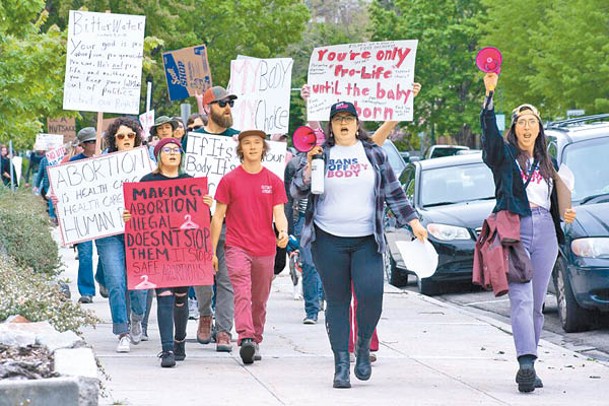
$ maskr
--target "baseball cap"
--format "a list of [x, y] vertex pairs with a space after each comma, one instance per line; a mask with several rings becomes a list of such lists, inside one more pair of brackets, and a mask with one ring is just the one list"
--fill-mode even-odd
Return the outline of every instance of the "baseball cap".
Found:
[[247, 130], [240, 132], [238, 136], [238, 141], [240, 141], [244, 138], [250, 136], [258, 136], [262, 138], [264, 140], [266, 140], [266, 135], [263, 131], [259, 130]]
[[87, 127], [83, 128], [78, 132], [77, 137], [79, 143], [83, 143], [89, 141], [96, 140], [96, 129], [93, 127]]
[[203, 104], [206, 105], [210, 104], [210, 103], [228, 98], [229, 99], [237, 99], [237, 96], [233, 94], [229, 94], [223, 87], [219, 86], [215, 86], [206, 90], [203, 97]]
[[349, 113], [350, 114], [357, 118], [358, 118], [358, 116], [357, 111], [355, 107], [352, 103], [343, 101], [341, 101], [336, 103], [331, 106], [330, 117], [330, 121], [337, 114], [343, 112]]

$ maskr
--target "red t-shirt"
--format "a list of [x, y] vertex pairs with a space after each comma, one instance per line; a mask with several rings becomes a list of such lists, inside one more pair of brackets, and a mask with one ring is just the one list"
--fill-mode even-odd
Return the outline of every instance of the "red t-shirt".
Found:
[[275, 255], [276, 249], [276, 239], [273, 227], [273, 206], [280, 204], [285, 204], [287, 199], [283, 182], [279, 177], [265, 167], [258, 174], [250, 174], [240, 166], [223, 176], [216, 189], [215, 199], [219, 202], [227, 205], [226, 218], [226, 246], [239, 247], [254, 256], [268, 256]]

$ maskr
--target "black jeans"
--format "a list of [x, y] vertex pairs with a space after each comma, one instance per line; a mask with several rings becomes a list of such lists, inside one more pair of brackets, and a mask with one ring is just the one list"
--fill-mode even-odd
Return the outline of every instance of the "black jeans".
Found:
[[377, 245], [373, 235], [362, 237], [340, 237], [329, 234], [316, 227], [316, 239], [312, 244], [312, 254], [314, 263], [321, 277], [327, 303], [326, 314], [326, 324], [331, 346], [334, 352], [348, 351], [348, 345], [350, 328], [349, 311], [352, 296], [351, 283], [358, 301], [356, 316], [358, 325], [358, 335], [364, 338], [371, 338], [374, 330], [380, 318], [382, 310], [383, 290], [384, 280], [382, 255], [377, 252]]

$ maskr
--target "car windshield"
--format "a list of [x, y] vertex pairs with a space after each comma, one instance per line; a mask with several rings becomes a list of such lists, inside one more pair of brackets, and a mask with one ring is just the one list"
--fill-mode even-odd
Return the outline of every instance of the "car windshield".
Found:
[[421, 196], [419, 200], [421, 206], [425, 207], [467, 202], [477, 200], [483, 200], [494, 199], [494, 191], [495, 187], [491, 171], [483, 162], [470, 164], [439, 168], [429, 169], [422, 172], [421, 177]]
[[572, 193], [572, 201], [577, 202], [595, 196], [609, 193], [609, 171], [605, 165], [609, 156], [609, 137], [602, 137], [569, 144], [564, 149], [562, 159], [562, 163], [566, 164], [573, 173], [575, 180], [574, 189]]
[[394, 144], [387, 140], [382, 147], [385, 151], [388, 157], [390, 165], [392, 168], [397, 179], [401, 173], [406, 165], [402, 157], [399, 152], [396, 148]]

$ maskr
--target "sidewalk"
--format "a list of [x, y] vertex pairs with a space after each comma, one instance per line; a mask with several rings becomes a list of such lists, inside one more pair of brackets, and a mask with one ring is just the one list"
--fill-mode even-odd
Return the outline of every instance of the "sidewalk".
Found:
[[[200, 345], [195, 340], [197, 321], [189, 321], [185, 360], [172, 369], [162, 369], [156, 356], [160, 349], [155, 307], [152, 312], [148, 331], [151, 340], [132, 346], [129, 354], [115, 353], [117, 339], [111, 334], [111, 321], [107, 299], [96, 296], [93, 304], [85, 305], [104, 321], [96, 327], [84, 330], [86, 341], [92, 346], [108, 378], [101, 377], [106, 397], [99, 398], [102, 405], [197, 405], [210, 404], [233, 405], [385, 405], [394, 404], [425, 405], [551, 405], [604, 405], [609, 403], [609, 367], [542, 340], [536, 370], [546, 386], [530, 394], [520, 394], [514, 381], [517, 368], [510, 326], [412, 292], [405, 292], [385, 285], [384, 311], [378, 328], [381, 345], [370, 381], [359, 381], [351, 374], [352, 389], [340, 390], [332, 388], [333, 360], [321, 313], [318, 325], [303, 325], [303, 302], [293, 300], [290, 278], [285, 271], [274, 280], [268, 310], [265, 339], [261, 346], [263, 360], [245, 368], [241, 362], [236, 345], [232, 353], [216, 353], [214, 344]], [[80, 298], [76, 287], [77, 264], [73, 250], [61, 248], [60, 254], [66, 267], [63, 277], [69, 277], [73, 300]]]

